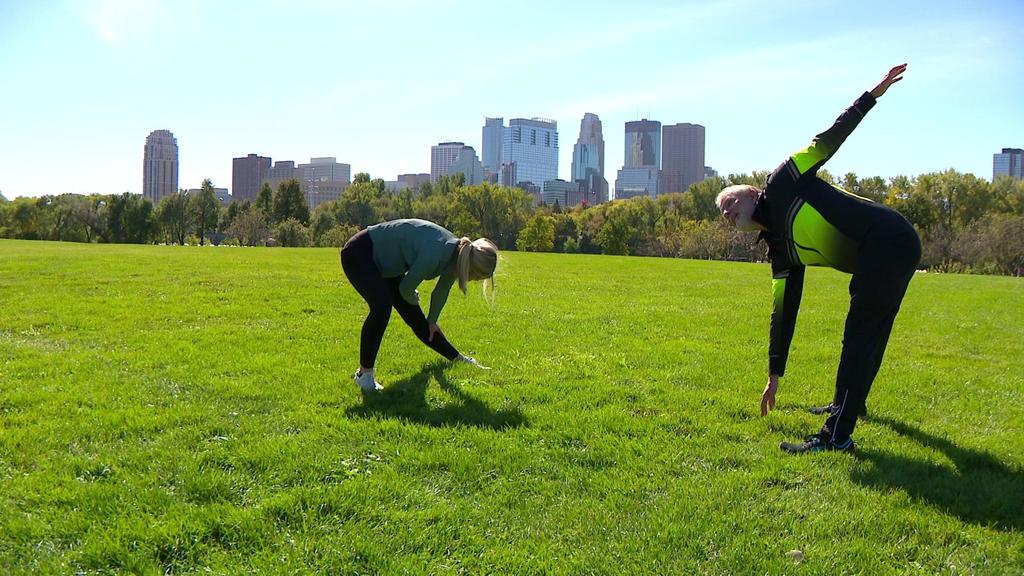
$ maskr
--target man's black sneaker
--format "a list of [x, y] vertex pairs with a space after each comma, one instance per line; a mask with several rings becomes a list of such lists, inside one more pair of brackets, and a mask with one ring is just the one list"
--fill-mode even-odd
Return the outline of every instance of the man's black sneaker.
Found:
[[[835, 410], [835, 406], [831, 404], [828, 405], [812, 407], [807, 410], [812, 414], [817, 415], [832, 415]], [[867, 411], [865, 406], [858, 415], [859, 419], [863, 420], [867, 420]]]
[[795, 443], [781, 442], [780, 449], [786, 452], [795, 454], [809, 452], [837, 451], [852, 452], [856, 449], [852, 438], [848, 438], [846, 442], [842, 444], [836, 444], [826, 439], [819, 434], [814, 434], [806, 437], [804, 442], [800, 443]]

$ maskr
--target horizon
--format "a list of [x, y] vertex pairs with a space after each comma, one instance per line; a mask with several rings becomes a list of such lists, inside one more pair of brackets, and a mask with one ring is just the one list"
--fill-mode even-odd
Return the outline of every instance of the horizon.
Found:
[[911, 176], [953, 169], [991, 181], [993, 153], [1024, 146], [1024, 63], [1014, 56], [1023, 44], [1024, 4], [991, 0], [968, 7], [957, 2], [859, 3], [798, 1], [768, 5], [750, 0], [687, 3], [652, 2], [547, 6], [533, 0], [519, 4], [517, 14], [460, 0], [394, 0], [369, 6], [351, 2], [260, 0], [254, 3], [139, 0], [70, 0], [45, 4], [11, 3], [0, 6], [1, 63], [9, 79], [0, 144], [0, 193], [9, 198], [67, 193], [142, 193], [143, 146], [150, 131], [170, 129], [179, 145], [179, 189], [198, 188], [205, 178], [232, 192], [231, 159], [252, 154], [304, 164], [314, 157], [331, 157], [373, 177], [393, 182], [399, 174], [430, 173], [430, 147], [444, 141], [462, 141], [482, 155], [481, 132], [485, 117], [553, 119], [559, 124], [559, 178], [569, 180], [573, 147], [585, 112], [600, 117], [605, 143], [605, 177], [611, 187], [623, 163], [624, 122], [645, 118], [666, 124], [691, 123], [706, 127], [705, 163], [723, 176], [771, 169], [832, 124], [836, 116], [896, 64], [909, 63], [904, 80], [891, 87], [825, 168], [834, 175]]

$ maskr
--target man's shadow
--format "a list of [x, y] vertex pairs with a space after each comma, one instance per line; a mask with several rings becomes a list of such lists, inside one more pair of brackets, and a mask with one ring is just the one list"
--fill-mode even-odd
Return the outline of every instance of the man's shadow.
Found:
[[[379, 392], [365, 395], [363, 404], [346, 409], [346, 416], [364, 418], [382, 417], [399, 419], [437, 427], [454, 426], [469, 426], [499, 430], [519, 427], [526, 424], [526, 419], [518, 409], [494, 410], [450, 382], [444, 370], [447, 362], [435, 361], [407, 379], [392, 383]], [[426, 400], [426, 390], [431, 381], [435, 381], [440, 388], [458, 400], [440, 407], [431, 407]]]
[[854, 470], [852, 480], [869, 487], [902, 490], [913, 498], [927, 503], [966, 522], [993, 527], [1003, 531], [1021, 531], [1024, 527], [1024, 471], [1007, 466], [989, 454], [960, 447], [948, 440], [931, 435], [913, 426], [884, 417], [872, 416], [871, 421], [885, 425], [894, 431], [925, 446], [942, 452], [952, 461], [953, 467], [872, 450], [854, 452], [857, 458], [872, 463], [869, 468]]

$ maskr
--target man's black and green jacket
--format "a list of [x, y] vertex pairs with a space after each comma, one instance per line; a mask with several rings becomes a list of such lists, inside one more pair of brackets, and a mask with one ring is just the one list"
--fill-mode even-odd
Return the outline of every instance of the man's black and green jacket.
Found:
[[876, 224], [892, 215], [894, 211], [821, 180], [816, 175], [817, 171], [837, 150], [876, 102], [869, 93], [865, 93], [842, 113], [831, 128], [815, 137], [810, 146], [793, 154], [768, 177], [767, 183], [756, 204], [753, 219], [767, 228], [759, 237], [767, 243], [773, 274], [774, 306], [771, 321], [769, 352], [769, 372], [783, 376], [802, 294], [805, 266], [828, 266], [851, 274], [855, 272], [860, 245]]

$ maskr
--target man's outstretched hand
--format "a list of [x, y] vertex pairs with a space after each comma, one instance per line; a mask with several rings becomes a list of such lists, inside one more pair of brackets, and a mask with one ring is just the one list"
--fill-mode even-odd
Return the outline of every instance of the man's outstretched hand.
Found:
[[876, 99], [882, 96], [891, 85], [901, 80], [902, 80], [902, 74], [907, 70], [907, 64], [905, 63], [894, 67], [890, 70], [878, 85], [869, 92]]

